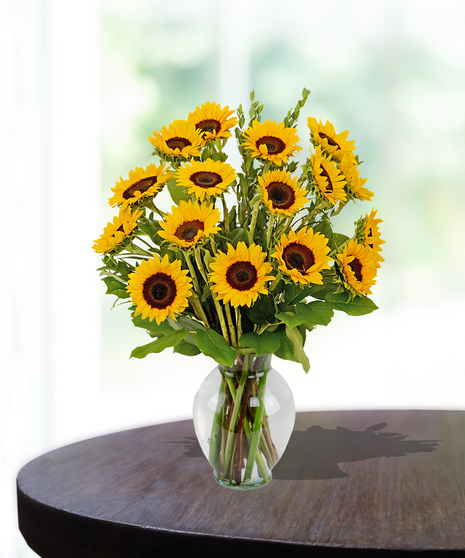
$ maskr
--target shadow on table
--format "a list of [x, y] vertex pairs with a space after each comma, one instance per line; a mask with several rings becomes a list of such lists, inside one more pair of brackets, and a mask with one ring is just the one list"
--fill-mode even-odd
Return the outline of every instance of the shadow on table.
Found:
[[354, 431], [339, 426], [334, 430], [313, 426], [304, 431], [294, 431], [282, 458], [273, 469], [273, 478], [285, 480], [308, 480], [341, 478], [349, 475], [339, 469], [338, 463], [353, 462], [379, 457], [402, 457], [412, 453], [436, 451], [439, 441], [435, 440], [414, 441], [405, 439], [409, 436], [387, 432], [378, 432], [386, 427], [388, 423], [380, 423], [367, 428], [363, 431]]
[[[282, 458], [273, 469], [273, 479], [290, 480], [310, 480], [344, 478], [348, 475], [339, 469], [338, 463], [353, 462], [379, 457], [402, 457], [412, 453], [425, 452], [432, 452], [436, 450], [439, 440], [406, 440], [408, 435], [386, 432], [378, 432], [388, 425], [384, 422], [369, 427], [363, 431], [354, 431], [339, 426], [334, 430], [326, 429], [316, 425], [309, 428], [305, 431], [294, 431]], [[184, 456], [191, 458], [205, 457], [195, 438], [186, 438], [181, 442], [185, 447]]]

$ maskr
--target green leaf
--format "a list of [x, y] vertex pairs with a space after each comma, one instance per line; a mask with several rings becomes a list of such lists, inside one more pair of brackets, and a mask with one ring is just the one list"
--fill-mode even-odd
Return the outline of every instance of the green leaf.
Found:
[[195, 356], [201, 353], [201, 352], [198, 348], [198, 347], [184, 340], [182, 340], [182, 341], [175, 346], [174, 345], [173, 351], [174, 353], [178, 353], [187, 356]]
[[313, 285], [306, 289], [307, 295], [317, 299], [326, 300], [327, 296], [337, 288], [333, 283], [328, 285]]
[[326, 219], [322, 219], [318, 224], [313, 227], [313, 231], [314, 233], [318, 232], [322, 233], [326, 238], [328, 238], [331, 242], [333, 235], [332, 229], [329, 223]]
[[196, 321], [186, 317], [182, 316], [178, 316], [177, 321], [170, 317], [168, 317], [168, 321], [171, 327], [175, 330], [184, 329], [191, 330], [204, 329], [204, 326], [200, 323]]
[[303, 339], [301, 334], [297, 327], [293, 328], [286, 327], [285, 333], [292, 343], [294, 352], [295, 359], [302, 364], [304, 371], [307, 372], [310, 370], [310, 363], [308, 358], [304, 351], [303, 344]]
[[117, 265], [117, 269], [122, 276], [127, 277], [128, 275], [131, 271], [130, 267], [123, 261], [119, 261]]
[[177, 186], [175, 179], [170, 179], [167, 184], [168, 190], [170, 194], [172, 199], [176, 205], [180, 205], [179, 204], [181, 200], [187, 201], [190, 199], [190, 195], [188, 193], [186, 188], [182, 186]]
[[113, 277], [104, 277], [103, 280], [107, 287], [106, 294], [112, 294], [122, 299], [126, 299], [130, 296], [126, 289], [126, 284]]
[[162, 321], [159, 325], [154, 318], [151, 322], [148, 318], [143, 319], [141, 314], [134, 316], [135, 309], [133, 307], [132, 320], [134, 325], [156, 334], [165, 335], [173, 332], [174, 331], [167, 320]]
[[159, 245], [163, 239], [157, 235], [161, 228], [159, 220], [149, 219], [142, 219], [139, 225], [139, 229], [145, 234], [150, 237], [155, 244]]
[[201, 298], [201, 303], [203, 303], [208, 299], [211, 297], [211, 292], [208, 284], [206, 284], [203, 286]]
[[281, 342], [278, 336], [273, 333], [266, 331], [259, 335], [257, 333], [251, 332], [242, 335], [239, 341], [239, 345], [243, 347], [249, 347], [255, 350], [256, 354], [260, 356], [264, 354], [272, 354], [279, 349]]
[[284, 360], [290, 360], [288, 361], [298, 362], [294, 355], [294, 349], [293, 344], [286, 334], [284, 329], [278, 329], [274, 334], [279, 338], [280, 342], [280, 348], [273, 353], [278, 357]]
[[263, 325], [274, 322], [275, 314], [275, 307], [274, 300], [272, 296], [260, 296], [251, 308], [246, 308], [246, 313], [249, 318], [254, 324]]
[[328, 294], [325, 298], [326, 302], [330, 304], [333, 309], [342, 311], [352, 316], [358, 316], [368, 314], [379, 308], [372, 300], [366, 297], [356, 296], [352, 301], [349, 293], [344, 292], [342, 293], [338, 293]]
[[294, 283], [290, 283], [286, 285], [284, 295], [284, 301], [289, 305], [295, 305], [303, 299], [311, 295], [312, 288], [306, 288]]
[[141, 359], [151, 353], [158, 353], [162, 352], [166, 348], [178, 345], [189, 333], [189, 331], [181, 329], [168, 334], [150, 343], [143, 346], [138, 347], [133, 350], [131, 354], [131, 358], [137, 358]]
[[230, 230], [234, 229], [236, 226], [236, 219], [237, 211], [236, 206], [234, 206], [230, 209], [228, 217], [229, 227]]
[[319, 301], [315, 301], [307, 304], [303, 303], [297, 304], [296, 309], [297, 313], [304, 318], [304, 322], [308, 325], [328, 325], [334, 314], [332, 306], [327, 303]]
[[281, 321], [285, 323], [291, 329], [299, 325], [303, 324], [305, 320], [301, 315], [297, 315], [293, 312], [288, 311], [286, 312], [281, 312], [276, 314], [276, 318]]
[[333, 236], [333, 249], [337, 249], [338, 248], [348, 240], [349, 240], [349, 237], [343, 234], [337, 233], [336, 232]]
[[209, 265], [214, 259], [213, 257], [208, 250], [204, 250], [201, 254], [201, 258], [203, 258], [203, 262], [204, 262], [206, 270], [209, 271], [210, 271]]
[[238, 228], [230, 232], [225, 235], [228, 239], [230, 244], [234, 247], [236, 248], [238, 243], [241, 241], [245, 242], [248, 246], [248, 242], [250, 234], [246, 229]]
[[196, 344], [203, 354], [212, 358], [220, 364], [231, 367], [233, 366], [236, 358], [236, 353], [222, 336], [212, 329], [210, 328], [204, 330], [200, 329], [196, 331], [195, 338]]

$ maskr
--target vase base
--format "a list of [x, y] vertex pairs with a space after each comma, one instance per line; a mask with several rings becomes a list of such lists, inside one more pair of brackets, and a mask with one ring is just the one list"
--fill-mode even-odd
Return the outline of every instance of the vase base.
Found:
[[216, 481], [219, 485], [229, 489], [240, 491], [255, 490], [263, 487], [269, 485], [272, 479], [271, 473], [268, 480], [266, 481], [262, 479], [239, 484], [235, 482], [224, 479], [223, 480], [214, 473], [214, 477]]

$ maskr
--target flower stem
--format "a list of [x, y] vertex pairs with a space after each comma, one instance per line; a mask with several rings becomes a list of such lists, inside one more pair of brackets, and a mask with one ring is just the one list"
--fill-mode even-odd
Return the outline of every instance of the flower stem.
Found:
[[[258, 447], [260, 439], [261, 430], [264, 408], [264, 400], [263, 400], [266, 384], [266, 378], [267, 374], [265, 371], [262, 377], [261, 376], [258, 392], [258, 399], [260, 403], [258, 407], [255, 410], [255, 414], [254, 421], [250, 443], [250, 447], [247, 462], [245, 474], [244, 478], [244, 482], [250, 480], [254, 464], [257, 454]], [[268, 473], [264, 478], [265, 483], [268, 479]]]
[[201, 293], [197, 277], [197, 275], [191, 261], [189, 254], [185, 251], [183, 253], [189, 270], [193, 281], [195, 291], [197, 291], [200, 295]]
[[274, 221], [274, 215], [272, 214], [271, 213], [270, 218], [267, 233], [267, 243], [268, 259], [270, 256], [269, 252], [271, 245], [272, 232]]
[[225, 457], [224, 462], [223, 473], [221, 477], [224, 481], [224, 471], [228, 469], [231, 460], [234, 438], [237, 436], [235, 431], [240, 409], [242, 408], [241, 400], [249, 373], [248, 367], [244, 366], [241, 376], [239, 384], [234, 397], [234, 407], [231, 416], [225, 452]]
[[[226, 323], [223, 311], [220, 304], [216, 298], [215, 294], [210, 291], [217, 313], [220, 323], [223, 336], [228, 343], [230, 343], [230, 340]], [[208, 279], [207, 275], [205, 271], [204, 265], [201, 259], [199, 248], [194, 253], [196, 262], [199, 270], [206, 284], [208, 285]]]
[[239, 307], [236, 307], [235, 310], [236, 321], [237, 331], [237, 341], [239, 344], [239, 341], [242, 335], [242, 327], [241, 312]]
[[195, 293], [192, 293], [190, 297], [190, 301], [193, 307], [198, 318], [203, 321], [206, 327], [209, 328], [210, 326], [207, 316], [200, 301], [198, 297]]
[[253, 237], [256, 224], [257, 220], [259, 207], [260, 203], [260, 199], [259, 201], [258, 199], [253, 208], [252, 218], [250, 228], [250, 235], [253, 242]]
[[221, 329], [224, 339], [230, 344], [230, 340], [227, 326], [222, 308], [219, 302], [216, 298], [215, 294], [212, 293], [212, 298], [217, 312], [218, 318], [220, 322]]
[[202, 276], [202, 277], [206, 284], [208, 284], [208, 279], [200, 254], [200, 250], [199, 248], [194, 251], [195, 260], [198, 268]]
[[229, 330], [232, 346], [236, 347], [238, 343], [238, 338], [237, 340], [235, 328], [232, 319], [229, 302], [224, 305], [228, 324], [229, 328]]
[[228, 233], [229, 231], [229, 214], [227, 205], [225, 200], [224, 195], [221, 197], [223, 208], [224, 224], [225, 232]]
[[163, 218], [165, 218], [167, 214], [159, 209], [154, 203], [152, 198], [147, 204], [146, 202], [146, 207], [151, 210], [157, 213]]
[[209, 460], [215, 470], [218, 471], [219, 460], [222, 437], [222, 410], [225, 397], [225, 383], [223, 380], [220, 385], [217, 402], [210, 439], [209, 456]]

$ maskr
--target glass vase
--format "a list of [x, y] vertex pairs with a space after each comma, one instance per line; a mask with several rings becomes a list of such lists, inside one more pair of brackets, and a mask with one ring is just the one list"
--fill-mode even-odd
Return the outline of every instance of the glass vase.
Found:
[[215, 480], [222, 486], [238, 490], [247, 490], [262, 487], [272, 480], [272, 469], [283, 454], [292, 432], [295, 420], [295, 408], [293, 396], [289, 386], [279, 373], [271, 367], [271, 354], [262, 355], [248, 354], [238, 356], [233, 367], [219, 365], [209, 374], [200, 387], [194, 399], [193, 419], [197, 438], [204, 454], [213, 468]]

